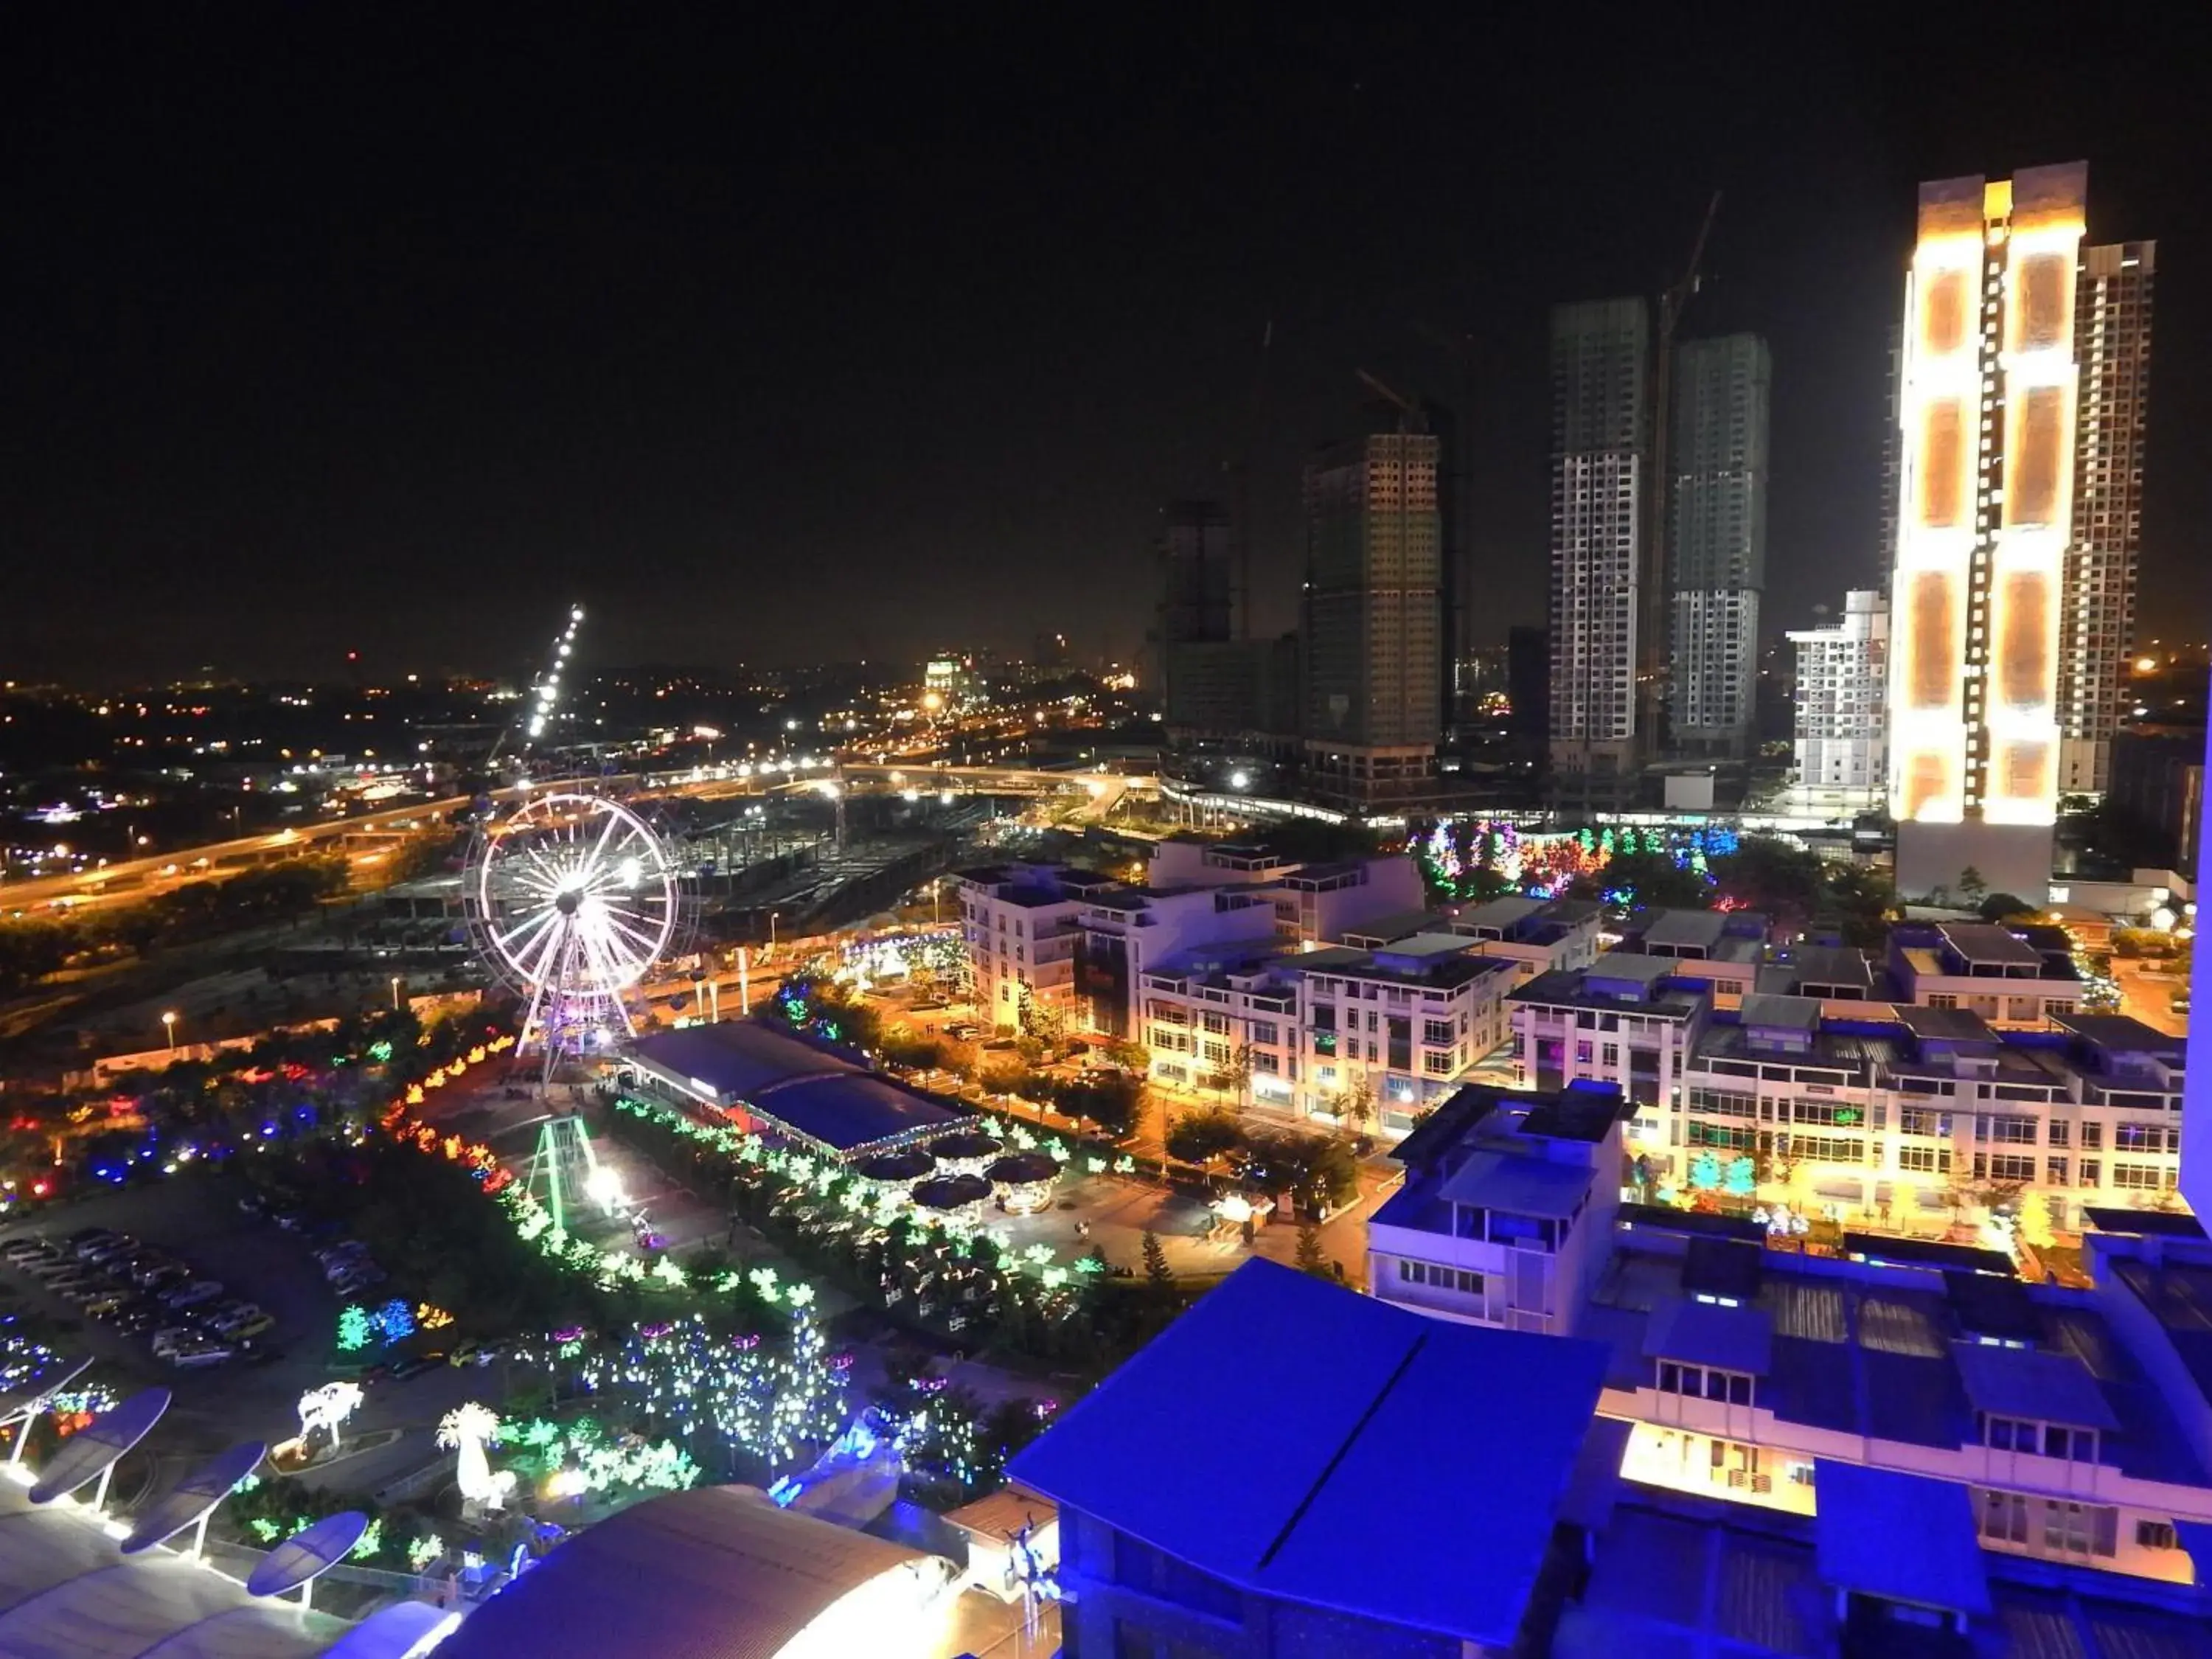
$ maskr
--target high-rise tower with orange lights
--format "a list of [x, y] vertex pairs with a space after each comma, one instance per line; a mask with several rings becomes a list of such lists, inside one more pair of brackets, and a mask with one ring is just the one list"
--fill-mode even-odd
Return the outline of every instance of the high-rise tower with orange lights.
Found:
[[1970, 870], [1988, 887], [2039, 902], [2047, 887], [2061, 773], [2060, 669], [2063, 587], [2073, 538], [2081, 383], [2076, 295], [2087, 204], [2087, 164], [2023, 168], [2008, 181], [1972, 177], [1923, 183], [1919, 193], [1918, 235], [1908, 276], [1899, 402], [1902, 465], [1892, 620], [1890, 795], [1899, 829], [1897, 886], [1908, 897], [1959, 888]]

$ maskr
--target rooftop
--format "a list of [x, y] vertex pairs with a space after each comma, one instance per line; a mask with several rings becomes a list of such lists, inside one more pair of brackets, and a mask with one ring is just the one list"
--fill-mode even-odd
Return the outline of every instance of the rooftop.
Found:
[[[1756, 1310], [1769, 1322], [1768, 1352], [1756, 1400], [1785, 1423], [1952, 1451], [1978, 1440], [1975, 1411], [2103, 1429], [2096, 1445], [2098, 1461], [2136, 1478], [2193, 1485], [2212, 1484], [2166, 1396], [2106, 1322], [2092, 1293], [2041, 1285], [2023, 1286], [2034, 1346], [2007, 1348], [1972, 1341], [1937, 1268], [1859, 1263], [1764, 1251], [1753, 1290], [1732, 1310], [1696, 1303], [1693, 1270], [1673, 1240], [1617, 1248], [1607, 1263], [1580, 1328], [1610, 1344], [1609, 1386], [1624, 1390], [1656, 1387], [1656, 1353], [1667, 1341], [1712, 1343], [1712, 1352], [1748, 1352], [1750, 1325], [1723, 1323], [1721, 1315]], [[2212, 1382], [2212, 1301], [2192, 1311], [2184, 1293], [2168, 1295], [2173, 1318], [2203, 1320], [2193, 1336]], [[1694, 1322], [1681, 1336], [1652, 1334], [1653, 1327], [1686, 1317]], [[1686, 1303], [1711, 1310], [1692, 1315], [1669, 1311]], [[2186, 1333], [2172, 1335], [2177, 1349], [2191, 1346]]]
[[573, 1534], [499, 1595], [484, 1601], [437, 1650], [442, 1659], [499, 1659], [522, 1653], [545, 1659], [630, 1654], [773, 1659], [844, 1598], [881, 1580], [908, 1576], [921, 1586], [943, 1578], [950, 1565], [922, 1553], [771, 1503], [755, 1488], [726, 1486], [699, 1487], [647, 1499]]
[[[1607, 1358], [1596, 1344], [1434, 1321], [1263, 1261], [1249, 1261], [1012, 1462], [1010, 1477], [1200, 1570], [1249, 1591], [1468, 1641], [1510, 1647], [1526, 1610], [1592, 1420]], [[1390, 1571], [1344, 1540], [1372, 1533], [1379, 1494], [1387, 1494], [1393, 1542]], [[1130, 1447], [1153, 1443], [1165, 1421], [1178, 1425], [1175, 1456], [1132, 1458]], [[1222, 1377], [1241, 1374], [1268, 1376], [1266, 1389], [1223, 1389]], [[1485, 1411], [1466, 1410], [1468, 1378], [1485, 1378]]]
[[1908, 1029], [1916, 1037], [1942, 1041], [1996, 1042], [1996, 1035], [1980, 1016], [1966, 1010], [1900, 1005], [1893, 1011], [1897, 1022]]
[[1346, 941], [1368, 949], [1437, 929], [1447, 920], [1427, 909], [1412, 909], [1388, 915], [1345, 930]]
[[630, 1051], [641, 1064], [684, 1086], [710, 1091], [720, 1104], [741, 1103], [757, 1114], [842, 1152], [916, 1131], [965, 1122], [967, 1115], [931, 1096], [878, 1074], [850, 1056], [759, 1021], [731, 1019], [637, 1038]]
[[1681, 969], [1680, 962], [1613, 952], [1600, 956], [1588, 969], [1554, 969], [1537, 975], [1525, 985], [1507, 992], [1507, 1001], [1617, 1012], [1626, 1009], [1658, 1017], [1689, 1018], [1708, 1006], [1709, 997], [1700, 988], [1668, 982]]
[[1739, 1020], [1743, 1026], [1790, 1030], [1811, 1035], [1820, 1024], [1821, 1004], [1818, 999], [1801, 996], [1769, 994], [1754, 993], [1743, 997]]
[[[1488, 975], [1510, 972], [1510, 964], [1473, 953], [1469, 939], [1452, 935], [1422, 935], [1376, 952], [1340, 946], [1297, 955], [1289, 960], [1301, 973], [1329, 975], [1442, 989], [1455, 988]], [[1425, 942], [1419, 952], [1407, 951], [1405, 945]], [[1449, 951], [1434, 941], [1449, 941]]]
[[1770, 974], [1792, 991], [1802, 986], [1858, 989], [1863, 993], [1872, 991], [1875, 969], [1864, 953], [1853, 947], [1800, 945], [1771, 948], [1760, 976], [1763, 988]]
[[1972, 1504], [1964, 1485], [1823, 1458], [1815, 1462], [1815, 1484], [1820, 1497], [1815, 1522], [1817, 1561], [1822, 1579], [1836, 1589], [1917, 1606], [1984, 1615], [1990, 1610], [1990, 1591]]
[[1644, 933], [1643, 941], [1645, 945], [1665, 945], [1679, 947], [1710, 947], [1729, 931], [1729, 917], [1722, 913], [1705, 910], [1668, 909], [1660, 911]]
[[1462, 1085], [1426, 1115], [1397, 1146], [1392, 1156], [1411, 1168], [1438, 1163], [1473, 1135], [1522, 1135], [1595, 1144], [1604, 1139], [1614, 1124], [1633, 1115], [1634, 1106], [1611, 1085], [1581, 1082], [1553, 1092], [1511, 1090], [1486, 1083]]
[[[2202, 1651], [2202, 1613], [2153, 1595], [2136, 1599], [2138, 1582], [2106, 1571], [1977, 1551], [1970, 1564], [1957, 1543], [1958, 1504], [1881, 1488], [1860, 1465], [1835, 1473], [1825, 1461], [1816, 1467], [1824, 1521], [1836, 1489], [1835, 1516], [1846, 1527], [1822, 1549], [1822, 1521], [1627, 1486], [1594, 1545], [1594, 1559], [1582, 1599], [1565, 1607], [1549, 1650], [1553, 1659], [1826, 1659], [1837, 1654], [1914, 1659], [1937, 1653], [1978, 1659], [2072, 1659], [2095, 1654], [2177, 1659]], [[1862, 1588], [1869, 1595], [1930, 1595], [1965, 1599], [1977, 1574], [1986, 1585], [1994, 1615], [1976, 1621], [1965, 1642], [1893, 1625], [1846, 1630], [1838, 1623], [1836, 1588]]]
[[1989, 1415], [2063, 1424], [2108, 1431], [2118, 1429], [2119, 1422], [2081, 1358], [2071, 1353], [2056, 1353], [1980, 1342], [1966, 1342], [1955, 1345], [1954, 1360], [1968, 1401], [1976, 1411]]
[[2039, 953], [2005, 927], [1993, 923], [1945, 923], [1936, 929], [1956, 954], [1972, 964], [2039, 967], [2044, 960]]
[[1756, 1305], [1731, 1304], [1691, 1297], [1671, 1303], [1656, 1312], [1646, 1327], [1642, 1352], [1648, 1358], [1662, 1358], [1764, 1376], [1770, 1369], [1773, 1329], [1771, 1315]]
[[2051, 1023], [2095, 1047], [2114, 1052], [2147, 1054], [2179, 1058], [2185, 1054], [2188, 1039], [2164, 1032], [2133, 1017], [2120, 1014], [2075, 1013], [2051, 1014]]
[[2141, 1301], [2155, 1320], [2202, 1396], [2212, 1401], [2212, 1267], [2170, 1261], [2159, 1266], [2139, 1260], [2119, 1260], [2109, 1264], [2121, 1283]]
[[1572, 1216], [1588, 1197], [1595, 1172], [1586, 1166], [1553, 1162], [1537, 1158], [1478, 1151], [1443, 1179], [1437, 1193], [1447, 1202], [1518, 1215], [1562, 1219]]
[[1547, 907], [1547, 901], [1510, 895], [1462, 908], [1457, 915], [1457, 925], [1465, 929], [1493, 929], [1503, 934]]

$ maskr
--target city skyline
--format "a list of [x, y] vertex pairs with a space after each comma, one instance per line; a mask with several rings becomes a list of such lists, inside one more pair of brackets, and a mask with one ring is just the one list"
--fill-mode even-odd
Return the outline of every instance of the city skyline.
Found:
[[[1157, 502], [1246, 480], [1254, 507], [1256, 638], [1295, 618], [1303, 456], [1357, 428], [1362, 368], [1414, 396], [1469, 402], [1468, 560], [1485, 595], [1470, 632], [1481, 643], [1543, 613], [1543, 315], [1553, 302], [1657, 289], [1677, 274], [1711, 188], [1725, 198], [1682, 340], [1755, 330], [1774, 347], [1774, 492], [1765, 628], [1769, 638], [1878, 579], [1882, 353], [1917, 179], [2086, 154], [2093, 167], [2093, 239], [2154, 234], [2185, 250], [2201, 223], [2154, 75], [2110, 89], [2078, 58], [2021, 76], [2080, 75], [2079, 98], [1932, 91], [1940, 76], [1789, 31], [1685, 60], [1680, 140], [1662, 155], [1534, 122], [1535, 93], [1505, 88], [1472, 128], [1448, 119], [1456, 28], [1318, 41], [1290, 31], [1256, 55], [1204, 30], [1097, 43], [1102, 68], [1169, 61], [1224, 88], [1202, 112], [1161, 86], [1134, 102], [960, 91], [1011, 81], [969, 42], [860, 28], [829, 93], [796, 92], [790, 46], [669, 26], [608, 51], [591, 33], [546, 41], [530, 76], [483, 76], [503, 45], [455, 22], [427, 37], [304, 19], [273, 33], [23, 41], [14, 269], [4, 515], [16, 582], [0, 655], [15, 675], [171, 673], [210, 661], [233, 673], [327, 675], [348, 649], [407, 670], [507, 659], [536, 633], [516, 592], [548, 581], [592, 606], [605, 660], [726, 662], [921, 655], [946, 639], [1018, 648], [1040, 627], [1070, 629], [1078, 655], [1133, 657], [1151, 618], [1142, 568]], [[2201, 262], [2170, 257], [2143, 535], [2143, 613], [2203, 610], [2191, 539], [2206, 485], [2177, 459], [2203, 413]], [[1661, 96], [1627, 65], [1594, 71], [1629, 120]], [[171, 68], [220, 52], [222, 99]], [[109, 576], [100, 607], [78, 605], [70, 583], [87, 569]], [[1394, 174], [1376, 159], [1407, 146], [1424, 165]], [[1052, 132], [1051, 145], [1006, 145], [1007, 131]], [[1696, 87], [1740, 89], [1723, 115]]]

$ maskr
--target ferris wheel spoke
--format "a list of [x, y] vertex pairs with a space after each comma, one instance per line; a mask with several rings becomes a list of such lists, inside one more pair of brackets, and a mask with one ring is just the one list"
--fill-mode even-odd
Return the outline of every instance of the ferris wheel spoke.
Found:
[[605, 938], [599, 929], [587, 928], [581, 931], [580, 942], [593, 988], [611, 995], [623, 981], [623, 971]]
[[507, 933], [495, 937], [493, 942], [495, 948], [511, 957], [513, 952], [510, 947], [516, 947], [531, 934], [544, 927], [558, 915], [557, 910], [549, 907], [532, 914], [522, 923]]
[[604, 854], [617, 830], [628, 828], [626, 818], [617, 811], [610, 811], [607, 814], [607, 821], [591, 852], [580, 862], [579, 870], [587, 880], [594, 877], [600, 867]]
[[635, 943], [645, 956], [649, 957], [656, 953], [658, 949], [658, 941], [652, 934], [633, 927], [608, 914], [606, 919], [610, 928]]
[[[551, 978], [550, 969], [557, 961], [570, 930], [564, 920], [556, 920], [554, 925], [549, 928], [535, 957], [521, 971], [542, 985]], [[559, 912], [554, 911], [547, 913], [559, 919]]]

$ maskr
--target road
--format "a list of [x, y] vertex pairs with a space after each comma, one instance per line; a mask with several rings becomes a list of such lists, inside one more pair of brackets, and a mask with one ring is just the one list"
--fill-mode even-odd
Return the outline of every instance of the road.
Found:
[[[126, 904], [200, 881], [220, 878], [273, 858], [289, 858], [345, 838], [402, 835], [472, 803], [471, 796], [453, 796], [125, 860], [91, 871], [11, 882], [0, 888], [0, 909], [11, 913]], [[1088, 812], [1097, 817], [1130, 789], [1158, 791], [1158, 778], [993, 767], [912, 767], [857, 764], [837, 769], [846, 787], [958, 788], [969, 793], [1019, 792], [1082, 787], [1092, 795]], [[834, 781], [829, 771], [811, 777], [733, 776], [726, 766], [712, 772], [635, 774], [534, 781], [491, 792], [495, 803], [566, 788], [624, 788], [710, 799], [821, 787]]]
[[2188, 981], [2174, 974], [2145, 972], [2159, 965], [2133, 959], [2116, 958], [2112, 963], [2114, 977], [2121, 995], [2123, 1012], [2168, 1035], [2181, 1036], [2188, 1034], [2189, 1016], [2174, 1012], [2170, 1001], [2176, 994], [2188, 990]]

